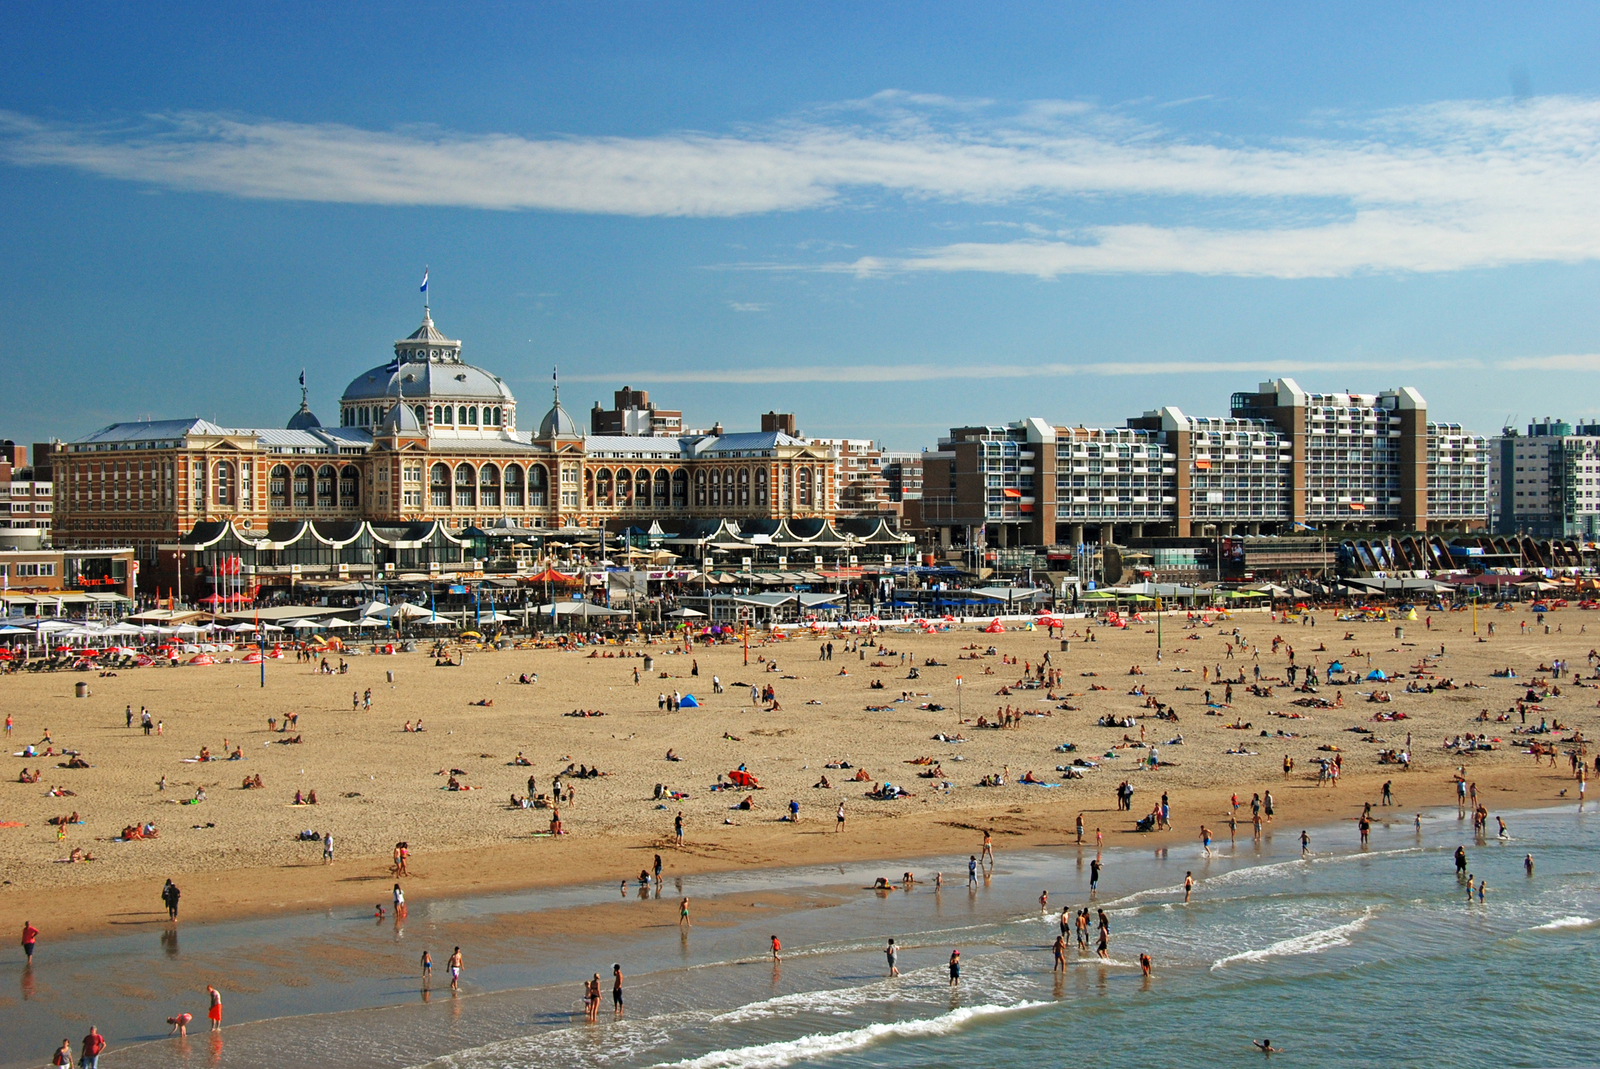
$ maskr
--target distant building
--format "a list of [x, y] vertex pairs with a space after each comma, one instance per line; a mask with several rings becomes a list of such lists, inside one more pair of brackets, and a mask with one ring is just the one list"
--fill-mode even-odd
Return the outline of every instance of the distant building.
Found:
[[7, 439], [0, 443], [0, 528], [12, 530], [34, 530], [42, 532], [47, 539], [53, 526], [54, 507], [51, 456], [59, 443], [36, 443], [33, 447], [34, 464], [29, 465], [27, 448]]
[[676, 437], [684, 430], [682, 412], [658, 409], [649, 399], [648, 391], [634, 390], [626, 386], [614, 393], [614, 407], [610, 410], [602, 409], [596, 401], [590, 413], [592, 435], [615, 435]]
[[[338, 427], [323, 426], [303, 398], [283, 429], [226, 427], [196, 418], [117, 423], [59, 447], [52, 461], [56, 545], [74, 549], [133, 545], [142, 561], [168, 563], [177, 543], [200, 528], [232, 527], [246, 541], [281, 544], [285, 577], [296, 560], [325, 564], [308, 546], [374, 542], [368, 557], [404, 557], [403, 545], [437, 536], [453, 542], [467, 528], [574, 529], [681, 529], [703, 520], [746, 522], [832, 519], [838, 507], [837, 458], [830, 447], [807, 442], [784, 430], [667, 434], [586, 434], [560, 403], [559, 393], [534, 430], [518, 429], [516, 397], [499, 376], [463, 361], [460, 342], [444, 337], [426, 311], [421, 328], [394, 343], [394, 357], [355, 376], [340, 398]], [[642, 391], [622, 390], [616, 398], [625, 419], [680, 420], [681, 415], [652, 409]], [[770, 413], [761, 422], [794, 427], [794, 416]], [[175, 575], [150, 579], [161, 587], [177, 585]], [[307, 520], [316, 536], [302, 543]]]
[[1128, 420], [1124, 428], [1059, 427], [1037, 418], [999, 426], [953, 428], [936, 450], [924, 453], [918, 524], [950, 545], [958, 530], [987, 545], [1052, 545], [1156, 536], [1180, 537], [1282, 533], [1313, 529], [1426, 531], [1483, 529], [1488, 523], [1489, 452], [1484, 438], [1464, 433], [1458, 425], [1428, 422], [1426, 401], [1412, 388], [1370, 394], [1306, 392], [1291, 379], [1278, 379], [1232, 397], [1227, 417], [1192, 417], [1169, 405]]
[[1491, 443], [1494, 534], [1524, 534], [1539, 538], [1600, 537], [1600, 424], [1575, 425], [1549, 418], [1529, 424], [1526, 435], [1508, 427]]
[[883, 449], [871, 439], [827, 438], [811, 438], [813, 444], [828, 447], [836, 456], [837, 515], [844, 517], [896, 516], [898, 510], [890, 499], [883, 468]]

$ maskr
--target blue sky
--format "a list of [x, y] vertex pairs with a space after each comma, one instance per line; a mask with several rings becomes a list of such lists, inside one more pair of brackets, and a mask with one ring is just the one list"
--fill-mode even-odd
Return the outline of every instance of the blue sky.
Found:
[[877, 438], [898, 449], [930, 445], [947, 426], [1033, 417], [1111, 426], [1160, 403], [1221, 415], [1230, 393], [1283, 374], [1314, 390], [1419, 387], [1434, 416], [1492, 434], [1508, 416], [1600, 417], [1589, 374], [1600, 369], [1600, 9], [1592, 5], [1122, 5], [326, 5], [6, 5], [9, 53], [0, 73], [0, 276], [8, 306], [0, 437], [71, 438], [118, 419], [199, 415], [233, 425], [281, 425], [299, 401], [294, 377], [305, 366], [315, 410], [332, 422], [339, 391], [417, 325], [421, 268], [431, 264], [435, 321], [517, 391], [524, 425], [542, 413], [554, 362], [574, 411], [631, 384], [695, 424], [748, 428], [770, 407], [797, 412], [804, 433]]

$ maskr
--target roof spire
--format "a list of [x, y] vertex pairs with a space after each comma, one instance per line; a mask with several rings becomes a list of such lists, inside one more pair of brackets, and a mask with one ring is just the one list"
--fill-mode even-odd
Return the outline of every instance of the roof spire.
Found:
[[553, 365], [552, 373], [553, 391], [553, 404], [559, 407], [559, 392], [558, 365]]
[[308, 410], [308, 392], [305, 377], [305, 369], [302, 368], [299, 375], [299, 383], [302, 395], [301, 411]]

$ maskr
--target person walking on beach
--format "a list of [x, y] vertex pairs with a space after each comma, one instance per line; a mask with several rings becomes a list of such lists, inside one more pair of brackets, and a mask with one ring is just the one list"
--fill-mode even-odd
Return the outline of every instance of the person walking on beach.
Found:
[[1524, 862], [1524, 867], [1526, 876], [1531, 879], [1534, 874], [1534, 860], [1530, 853], [1525, 855]]
[[1140, 953], [1139, 959], [1142, 975], [1147, 978], [1151, 977], [1152, 967], [1152, 959], [1148, 953]]
[[181, 893], [176, 885], [168, 878], [165, 882], [161, 895], [162, 900], [168, 909], [169, 921], [176, 921], [178, 914], [178, 906]]
[[689, 900], [686, 896], [681, 898], [680, 905], [680, 918], [679, 920], [680, 928], [692, 927], [689, 914]]
[[900, 975], [897, 962], [898, 960], [898, 948], [893, 938], [889, 938], [885, 952], [888, 965], [888, 975], [891, 977], [896, 977]]
[[221, 1029], [222, 1015], [222, 999], [219, 991], [209, 983], [206, 988], [209, 1001], [208, 1016], [211, 1031], [217, 1031]]
[[960, 953], [959, 949], [953, 950], [948, 962], [949, 982], [949, 986], [954, 987], [958, 986], [960, 981]]
[[1091, 861], [1090, 870], [1090, 899], [1096, 898], [1098, 884], [1102, 867], [1100, 858], [1097, 857]]
[[683, 847], [683, 825], [684, 821], [683, 812], [679, 811], [674, 819], [674, 832], [675, 844], [679, 847]]
[[31, 967], [39, 930], [25, 919], [21, 934], [21, 945], [25, 955], [25, 967]]
[[1302, 857], [1308, 856], [1309, 848], [1309, 837], [1307, 831], [1302, 830], [1300, 837], [1300, 841], [1302, 853]]
[[836, 833], [841, 833], [845, 824], [846, 819], [845, 802], [841, 799], [838, 805], [836, 815]]
[[63, 1038], [61, 1047], [56, 1050], [50, 1064], [55, 1067], [71, 1067], [74, 1061], [69, 1037]]
[[985, 830], [983, 837], [981, 851], [979, 856], [980, 864], [987, 862], [988, 866], [992, 868], [994, 861], [994, 857], [992, 843], [992, 827]]
[[969, 887], [975, 887], [977, 883], [977, 870], [978, 866], [976, 856], [974, 855], [969, 855]]
[[1085, 826], [1082, 812], [1077, 815], [1075, 828], [1076, 834], [1076, 845], [1084, 845], [1084, 836]]
[[619, 1018], [623, 1015], [623, 976], [619, 963], [613, 963], [613, 987], [612, 992], [614, 1017]]
[[1186, 872], [1184, 883], [1184, 901], [1186, 904], [1190, 902], [1194, 886], [1194, 880], [1192, 870]]
[[781, 961], [781, 942], [775, 934], [770, 936], [770, 944], [772, 960], [775, 962]]
[[654, 855], [653, 869], [654, 881], [658, 886], [661, 882], [661, 876], [663, 865], [661, 855], [658, 853]]
[[1268, 823], [1272, 822], [1274, 811], [1274, 802], [1269, 788], [1264, 791], [1262, 803], [1264, 819]]
[[1053, 955], [1053, 972], [1059, 971], [1064, 973], [1066, 966], [1065, 950], [1066, 942], [1064, 936], [1058, 934], [1052, 947]]
[[422, 983], [424, 990], [428, 989], [431, 985], [431, 980], [433, 964], [431, 954], [425, 949], [421, 956], [420, 962], [422, 975]]
[[456, 946], [447, 963], [450, 976], [450, 985], [452, 992], [458, 992], [460, 976], [463, 966], [463, 958], [460, 947]]
[[323, 856], [324, 864], [331, 865], [334, 859], [334, 850], [333, 839], [330, 831], [323, 834]]
[[1204, 854], [1207, 858], [1211, 856], [1211, 834], [1208, 828], [1203, 823], [1200, 828], [1200, 837], [1203, 847]]
[[107, 1042], [93, 1025], [81, 1041], [79, 1065], [80, 1069], [98, 1069], [98, 1060], [100, 1055], [106, 1048]]

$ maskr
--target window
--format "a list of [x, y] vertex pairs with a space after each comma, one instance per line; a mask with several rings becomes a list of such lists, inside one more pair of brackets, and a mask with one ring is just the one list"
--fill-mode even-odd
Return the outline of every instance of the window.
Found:
[[501, 474], [499, 468], [493, 464], [486, 464], [479, 470], [479, 501], [485, 507], [494, 508], [499, 507]]
[[543, 465], [531, 465], [527, 472], [527, 486], [528, 492], [527, 505], [540, 508], [546, 504], [546, 496], [548, 492], [548, 471]]
[[434, 464], [431, 470], [431, 497], [433, 508], [448, 508], [450, 504], [450, 470], [445, 464]]
[[467, 413], [462, 422], [469, 426], [478, 424], [478, 409], [474, 406], [469, 408], [465, 411]]
[[473, 507], [476, 501], [476, 473], [470, 464], [462, 463], [455, 470], [455, 484], [456, 488], [455, 503], [457, 507]]
[[213, 503], [219, 506], [227, 506], [233, 503], [232, 499], [233, 489], [233, 468], [231, 463], [225, 462], [219, 462], [213, 468]]
[[13, 576], [27, 578], [50, 577], [55, 575], [55, 563], [19, 563], [12, 566]]
[[342, 468], [339, 475], [339, 503], [342, 508], [352, 508], [359, 505], [360, 478], [358, 469], [350, 464]]
[[295, 469], [293, 481], [293, 503], [296, 508], [310, 508], [312, 504], [311, 492], [312, 470], [308, 465], [301, 465]]
[[323, 465], [317, 470], [316, 485], [316, 503], [319, 508], [332, 508], [336, 505], [335, 491], [336, 471], [331, 465]]

